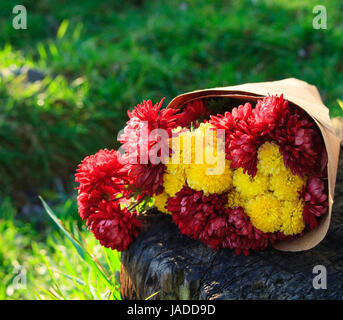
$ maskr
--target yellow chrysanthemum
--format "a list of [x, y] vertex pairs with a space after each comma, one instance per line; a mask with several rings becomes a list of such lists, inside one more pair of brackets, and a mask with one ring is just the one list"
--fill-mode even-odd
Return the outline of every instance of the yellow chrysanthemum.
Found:
[[202, 162], [202, 160], [201, 153], [196, 153], [195, 150], [199, 151], [203, 150], [204, 140], [204, 136], [198, 131], [191, 131], [184, 133], [182, 136], [182, 158], [181, 160], [185, 168], [192, 164]]
[[293, 201], [299, 198], [298, 191], [302, 191], [301, 190], [305, 184], [305, 180], [297, 175], [293, 175], [289, 169], [284, 169], [286, 170], [281, 171], [277, 174], [270, 177], [270, 189], [279, 200], [286, 200]]
[[180, 149], [180, 145], [177, 139], [178, 138], [171, 138], [170, 140], [170, 144], [169, 146], [171, 151], [170, 154], [168, 161], [163, 162], [167, 165], [170, 165], [170, 168], [176, 168], [177, 165], [182, 164], [182, 150]]
[[166, 192], [162, 192], [161, 194], [156, 195], [156, 194], [153, 196], [154, 202], [155, 207], [161, 212], [168, 214], [172, 214], [166, 208], [166, 204], [169, 197], [167, 193]]
[[[172, 196], [175, 192], [179, 191], [180, 184], [185, 185], [184, 177], [186, 173], [188, 185], [196, 190], [202, 190], [205, 194], [214, 193], [221, 193], [230, 189], [232, 182], [232, 173], [229, 167], [229, 162], [225, 160], [224, 143], [221, 144], [222, 149], [218, 151], [217, 144], [216, 131], [212, 131], [213, 126], [208, 123], [202, 123], [198, 128], [193, 131], [180, 131], [179, 134], [171, 139], [171, 147], [176, 156], [171, 156], [167, 165], [166, 163], [167, 172], [178, 177], [182, 181], [177, 181], [177, 177], [169, 177], [165, 185], [166, 192]], [[225, 179], [222, 181], [217, 179]]]
[[[197, 163], [202, 163], [203, 156], [203, 152], [205, 147], [212, 147], [213, 149], [217, 149], [217, 134], [216, 130], [210, 130], [214, 127], [209, 123], [201, 123], [199, 127], [193, 131], [186, 130], [182, 131], [178, 130], [177, 135], [170, 139], [170, 146], [173, 152], [172, 156], [170, 158], [172, 165], [177, 164], [181, 164], [185, 168], [192, 164]], [[225, 147], [225, 143], [221, 141], [220, 145], [221, 151], [224, 151]]]
[[298, 234], [304, 230], [305, 226], [303, 219], [303, 213], [304, 203], [301, 199], [300, 201], [285, 201], [283, 206], [281, 210], [282, 213], [281, 216], [282, 223], [281, 230], [285, 235], [293, 235]]
[[183, 164], [177, 164], [171, 163], [171, 158], [170, 161], [168, 164], [165, 164], [166, 168], [166, 171], [171, 174], [176, 175], [181, 177], [185, 177], [185, 171], [184, 173], [185, 168]]
[[217, 151], [210, 147], [205, 147], [204, 150], [203, 163], [196, 163], [188, 166], [185, 171], [188, 185], [192, 188], [199, 191], [203, 191], [207, 195], [211, 193], [217, 193], [219, 194], [229, 190], [232, 185], [232, 172], [230, 168], [230, 162], [225, 159], [225, 153], [221, 152], [217, 153]]
[[233, 189], [228, 193], [228, 200], [227, 207], [231, 208], [240, 206], [242, 207], [244, 206], [244, 202], [240, 195], [240, 194], [237, 190]]
[[173, 130], [173, 137], [169, 139], [169, 145], [172, 152], [168, 160], [169, 160], [168, 163], [165, 162], [167, 169], [168, 172], [173, 174], [178, 175], [184, 176], [184, 169], [185, 167], [183, 163], [183, 148], [184, 142], [183, 144], [184, 137], [189, 135], [189, 131], [181, 131], [184, 130], [180, 127], [177, 127], [177, 128]]
[[258, 159], [257, 168], [260, 173], [267, 175], [273, 175], [277, 174], [282, 171], [285, 170], [283, 157], [279, 151], [279, 147], [275, 143], [267, 142], [259, 147], [257, 155]]
[[185, 175], [176, 175], [167, 171], [166, 171], [163, 176], [163, 184], [165, 191], [168, 195], [172, 197], [179, 191], [180, 191], [185, 184]]
[[182, 150], [179, 154], [175, 154], [170, 156], [168, 163], [165, 163], [166, 168], [166, 172], [181, 177], [185, 178], [185, 167], [183, 163], [182, 162]]
[[249, 198], [264, 194], [268, 189], [269, 179], [267, 176], [263, 175], [258, 172], [254, 178], [247, 173], [243, 173], [243, 169], [240, 168], [234, 171], [233, 180], [233, 184], [237, 190], [241, 193], [241, 196], [245, 198]]
[[208, 122], [206, 123], [201, 123], [199, 127], [195, 130], [196, 133], [201, 135], [203, 136], [204, 146], [206, 145], [209, 146], [213, 146], [215, 149], [217, 146], [217, 131], [215, 130], [211, 130], [215, 128], [213, 125]]
[[249, 216], [252, 224], [258, 229], [266, 233], [269, 232], [275, 232], [279, 230], [282, 224], [281, 215], [281, 207], [282, 203], [275, 197], [271, 193], [267, 193], [262, 195], [248, 201], [245, 207], [247, 215]]

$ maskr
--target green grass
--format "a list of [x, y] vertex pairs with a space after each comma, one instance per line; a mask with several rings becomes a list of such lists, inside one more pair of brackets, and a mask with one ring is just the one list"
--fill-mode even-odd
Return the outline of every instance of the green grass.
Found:
[[[118, 298], [110, 295], [111, 288], [97, 279], [96, 272], [81, 259], [72, 243], [46, 219], [36, 215], [22, 217], [21, 209], [28, 203], [37, 201], [36, 193], [55, 204], [56, 214], [77, 237], [77, 226], [89, 246], [106, 266], [105, 270], [111, 270], [101, 248], [77, 217], [75, 197], [61, 196], [59, 189], [70, 195], [75, 185], [71, 183], [76, 166], [82, 158], [103, 148], [117, 148], [116, 135], [125, 123], [127, 109], [147, 98], [157, 101], [166, 96], [167, 102], [177, 95], [191, 90], [249, 82], [276, 80], [288, 77], [296, 77], [317, 86], [325, 103], [330, 109], [330, 116], [343, 115], [336, 99], [343, 99], [343, 22], [342, 15], [343, 3], [338, 0], [324, 0], [319, 3], [327, 7], [328, 30], [315, 30], [312, 26], [314, 1], [260, 0], [134, 1], [73, 1], [59, 0], [21, 1], [28, 11], [28, 30], [14, 30], [12, 26], [12, 9], [18, 1], [9, 0], [0, 2], [0, 134], [0, 298]], [[22, 67], [40, 70], [47, 76], [43, 81], [28, 83], [24, 76], [14, 76], [13, 71]], [[27, 271], [27, 289], [13, 290], [14, 268], [18, 265], [24, 265]], [[105, 250], [111, 258], [113, 272], [119, 268], [118, 253]]]
[[[83, 228], [79, 230], [74, 220], [66, 221], [67, 229], [72, 231], [66, 235], [66, 231], [56, 228], [51, 224], [42, 232], [38, 232], [29, 224], [15, 219], [15, 211], [8, 198], [1, 203], [0, 211], [7, 214], [0, 219], [0, 299], [120, 299], [119, 286], [120, 253], [101, 247], [93, 236]], [[19, 278], [19, 274], [25, 275]]]

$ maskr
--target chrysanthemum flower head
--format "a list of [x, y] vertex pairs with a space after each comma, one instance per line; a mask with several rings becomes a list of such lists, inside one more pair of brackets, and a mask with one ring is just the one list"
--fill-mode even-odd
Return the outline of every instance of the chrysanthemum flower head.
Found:
[[228, 215], [214, 215], [209, 218], [203, 231], [199, 235], [199, 239], [208, 246], [212, 248], [217, 251], [221, 248], [224, 240], [227, 236], [229, 232], [228, 219]]
[[279, 172], [279, 174], [271, 175], [270, 180], [270, 189], [276, 197], [280, 200], [284, 200], [293, 201], [299, 198], [299, 195], [304, 186], [306, 182], [305, 179], [293, 174], [288, 168]]
[[93, 214], [102, 200], [108, 201], [115, 198], [115, 196], [119, 193], [126, 195], [125, 185], [130, 183], [132, 181], [128, 173], [127, 166], [123, 165], [120, 159], [120, 153], [117, 151], [104, 149], [91, 156], [86, 157], [78, 167], [75, 177], [75, 181], [79, 183], [78, 190], [78, 195], [77, 199], [78, 203], [78, 211], [82, 219], [86, 219]]
[[230, 248], [235, 249], [237, 255], [241, 254], [248, 255], [251, 250], [263, 250], [269, 245], [274, 243], [277, 239], [281, 239], [283, 235], [280, 233], [265, 233], [254, 227], [251, 222], [249, 218], [245, 213], [242, 207], [237, 207], [227, 211], [228, 219], [227, 223], [228, 227], [228, 231], [225, 239], [223, 240], [222, 245], [223, 248]]
[[168, 214], [171, 214], [166, 207], [167, 201], [169, 197], [169, 195], [165, 192], [163, 192], [157, 195], [156, 194], [153, 196], [154, 202], [155, 207], [161, 212]]
[[179, 126], [179, 127], [176, 128], [172, 130], [172, 135], [169, 139], [169, 147], [172, 151], [172, 154], [170, 155], [171, 157], [174, 153], [175, 154], [178, 156], [182, 153], [183, 149], [183, 145], [184, 145], [183, 141], [183, 137], [189, 132], [189, 129], [185, 128], [183, 128]]
[[120, 191], [124, 180], [128, 182], [129, 178], [127, 172], [127, 167], [122, 164], [121, 155], [118, 151], [104, 149], [98, 151], [96, 154], [88, 156], [78, 165], [77, 173], [75, 175], [75, 181], [80, 184], [78, 188], [81, 191], [89, 191], [101, 185], [109, 185]]
[[183, 152], [182, 148], [183, 144], [183, 132], [181, 127], [177, 127], [175, 131], [173, 131], [172, 136], [169, 140], [169, 147], [171, 151], [169, 158], [164, 162], [166, 167], [166, 171], [167, 171], [172, 174], [179, 176], [184, 176], [184, 168], [182, 160], [183, 156]]
[[203, 191], [205, 195], [216, 193], [220, 194], [227, 191], [231, 189], [232, 183], [232, 171], [230, 168], [230, 162], [225, 159], [225, 153], [223, 152], [215, 153], [215, 156], [210, 160], [207, 159], [213, 154], [213, 149], [210, 147], [204, 147], [204, 157], [202, 163], [196, 163], [189, 166], [185, 169], [186, 174], [187, 184], [193, 189], [199, 191]]
[[96, 212], [88, 218], [87, 224], [90, 229], [103, 246], [120, 251], [126, 250], [131, 243], [138, 235], [142, 223], [137, 218], [135, 213], [131, 213], [125, 208], [121, 208], [119, 203], [114, 201], [103, 201], [99, 206]]
[[252, 116], [250, 120], [251, 126], [255, 127], [255, 129], [259, 131], [261, 135], [264, 135], [275, 129], [276, 126], [278, 125], [283, 113], [288, 107], [288, 101], [283, 99], [283, 94], [279, 97], [276, 95], [270, 95], [262, 99], [259, 99], [255, 107], [252, 111]]
[[[181, 164], [185, 167], [195, 162], [195, 153], [196, 143], [198, 148], [200, 148], [203, 143], [201, 139], [197, 140], [196, 141], [197, 132], [193, 131], [185, 131], [187, 132], [183, 132], [179, 135], [180, 143], [179, 141], [180, 147], [180, 165]], [[178, 161], [179, 159], [175, 159]], [[172, 162], [175, 163], [175, 161]]]
[[174, 175], [181, 177], [185, 177], [185, 168], [183, 164], [181, 163], [173, 163], [171, 157], [170, 160], [165, 166], [166, 168], [166, 172], [167, 172]]
[[[154, 129], [163, 129], [170, 135], [173, 128], [177, 127], [180, 116], [178, 113], [179, 109], [161, 109], [164, 100], [163, 98], [160, 102], [153, 105], [151, 100], [145, 101], [134, 108], [132, 112], [128, 111], [129, 120], [126, 125], [123, 132], [117, 140], [122, 143], [122, 149], [126, 151], [127, 160], [131, 163], [138, 163], [142, 164], [147, 162], [149, 152], [154, 145], [159, 142], [161, 138], [160, 136], [151, 134]], [[168, 148], [168, 141], [165, 141], [165, 148]]]
[[212, 147], [215, 148], [217, 147], [217, 131], [216, 129], [211, 123], [207, 122], [205, 123], [201, 123], [197, 129], [196, 130], [198, 133], [203, 135], [204, 146], [205, 145], [210, 146], [214, 146]]
[[199, 99], [192, 101], [187, 104], [184, 109], [181, 113], [180, 120], [179, 118], [178, 122], [182, 127], [186, 127], [190, 125], [195, 123], [197, 121], [202, 121], [207, 118], [209, 117], [209, 112], [204, 105], [203, 101], [202, 99]]
[[260, 144], [260, 137], [259, 132], [255, 131], [253, 127], [250, 124], [250, 120], [252, 113], [252, 108], [249, 102], [245, 104], [233, 109], [232, 113], [228, 112], [223, 115], [211, 116], [210, 123], [218, 129], [224, 129], [226, 133], [225, 142], [226, 153], [227, 159], [231, 161], [231, 168], [242, 168], [252, 176], [256, 174], [257, 170], [256, 166], [257, 162], [257, 149]]
[[224, 151], [224, 142], [218, 143], [217, 138], [217, 130], [209, 123], [202, 123], [198, 128], [192, 131], [187, 131], [183, 132], [179, 135], [180, 139], [180, 143], [182, 154], [181, 161], [185, 166], [200, 162], [202, 161], [204, 148], [208, 146], [207, 151], [213, 149], [213, 154], [219, 150]]
[[282, 223], [281, 230], [285, 235], [295, 235], [300, 233], [305, 229], [305, 224], [303, 220], [303, 215], [304, 203], [301, 199], [296, 201], [285, 201], [281, 209], [282, 214], [281, 215], [281, 219]]
[[130, 165], [129, 174], [130, 177], [134, 177], [133, 185], [138, 189], [140, 189], [144, 193], [150, 196], [163, 192], [163, 176], [165, 169], [165, 164], [154, 165], [149, 163], [145, 165], [138, 164]]
[[256, 196], [261, 195], [268, 191], [269, 179], [268, 177], [264, 175], [257, 172], [257, 174], [253, 177], [247, 173], [244, 173], [242, 168], [234, 170], [233, 179], [233, 185], [241, 195], [244, 198], [251, 198]]
[[[225, 158], [224, 145], [218, 144], [216, 132], [211, 124], [207, 123], [202, 123], [198, 128], [193, 131], [185, 131], [178, 134], [179, 142], [174, 145], [180, 146], [181, 164], [174, 164], [171, 156], [170, 163], [166, 165], [169, 172], [180, 177], [180, 182], [184, 183], [183, 172], [185, 172], [188, 185], [192, 188], [198, 191], [204, 191], [205, 194], [227, 191], [231, 185], [232, 179], [231, 177], [232, 173], [229, 167], [230, 163]], [[178, 187], [172, 192], [171, 183], [166, 182], [171, 192], [175, 195], [175, 190], [178, 191]], [[175, 177], [170, 177], [166, 179], [173, 179], [173, 182], [179, 184]], [[224, 178], [223, 182], [217, 179]]]
[[176, 193], [180, 191], [185, 184], [185, 175], [176, 175], [172, 173], [167, 171], [164, 173], [163, 178], [163, 184], [165, 192], [170, 196], [174, 196]]
[[295, 109], [287, 109], [283, 114], [279, 125], [272, 131], [269, 134], [273, 140], [277, 141], [280, 147], [280, 151], [284, 158], [285, 166], [291, 170], [293, 174], [298, 174], [299, 176], [310, 175], [321, 170], [320, 164], [324, 147], [323, 140], [314, 122], [303, 110]]
[[270, 193], [265, 193], [267, 194], [262, 195], [248, 201], [246, 207], [246, 211], [254, 227], [266, 233], [271, 232], [275, 232], [279, 230], [282, 224], [281, 215], [281, 202], [274, 196]]
[[231, 208], [238, 207], [241, 206], [242, 208], [245, 202], [242, 198], [239, 192], [234, 188], [232, 188], [228, 193], [227, 198], [228, 196], [228, 200], [227, 205], [226, 207]]
[[214, 216], [224, 210], [227, 199], [225, 194], [222, 195], [212, 194], [206, 197], [202, 191], [197, 191], [192, 189], [185, 185], [174, 197], [170, 197], [167, 202], [167, 208], [172, 214], [173, 221], [179, 228], [181, 233], [186, 235], [194, 239], [198, 239], [200, 234], [204, 229], [210, 216]]
[[[178, 126], [178, 120], [180, 116], [178, 109], [161, 109], [164, 98], [159, 103], [152, 104], [151, 100], [146, 101], [136, 106], [132, 112], [128, 111], [128, 115], [130, 119], [124, 129], [124, 133], [117, 139], [122, 143], [122, 149], [125, 150], [125, 161], [132, 165], [131, 172], [131, 176], [138, 178], [132, 183], [138, 188], [147, 194], [151, 195], [162, 191], [162, 179], [164, 168], [162, 164], [158, 162], [158, 158], [162, 158], [169, 154], [169, 147], [168, 140], [171, 134], [172, 129]], [[156, 144], [161, 147], [157, 149], [156, 159], [156, 163], [151, 163], [152, 151]], [[155, 129], [162, 129], [167, 133], [168, 137], [159, 135]]]
[[100, 203], [114, 200], [117, 194], [116, 190], [110, 186], [102, 185], [90, 191], [85, 192], [85, 191], [79, 193], [77, 197], [78, 209], [79, 214], [82, 220], [86, 220], [87, 219], [98, 210]]
[[312, 176], [308, 178], [307, 184], [304, 188], [301, 195], [305, 203], [305, 206], [303, 212], [303, 218], [306, 224], [308, 224], [311, 230], [318, 225], [318, 219], [327, 212], [328, 208], [328, 200], [326, 191], [326, 187], [324, 182], [320, 177]]
[[129, 120], [127, 124], [130, 127], [130, 119], [138, 119], [141, 121], [148, 121], [149, 131], [157, 128], [161, 128], [165, 129], [169, 131], [178, 126], [178, 120], [180, 117], [178, 109], [172, 109], [170, 108], [166, 109], [162, 109], [162, 105], [164, 101], [164, 97], [159, 103], [153, 104], [151, 100], [143, 100], [143, 102], [135, 107], [132, 111], [128, 111]]
[[267, 175], [276, 175], [285, 169], [283, 156], [281, 154], [279, 150], [279, 146], [272, 142], [266, 142], [258, 148], [257, 155], [258, 160], [257, 164], [258, 172]]
[[182, 129], [174, 132], [172, 137], [169, 141], [170, 148], [171, 152], [167, 165], [169, 171], [176, 174], [182, 173], [182, 172], [189, 163], [194, 163], [195, 155], [195, 139], [196, 133], [187, 129]]
[[238, 107], [233, 108], [231, 112], [233, 120], [236, 124], [242, 124], [239, 122], [243, 121], [244, 123], [250, 121], [252, 114], [252, 110], [253, 110], [251, 105], [249, 102], [242, 105], [241, 105]]

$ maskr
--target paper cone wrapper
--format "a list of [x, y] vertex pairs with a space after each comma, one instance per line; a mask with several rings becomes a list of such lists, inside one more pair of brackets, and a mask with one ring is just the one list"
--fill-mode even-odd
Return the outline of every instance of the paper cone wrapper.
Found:
[[329, 208], [328, 212], [323, 218], [319, 226], [300, 237], [293, 240], [281, 241], [274, 245], [274, 248], [283, 251], [291, 251], [293, 252], [307, 250], [312, 248], [322, 241], [326, 234], [330, 224], [333, 202], [338, 162], [340, 146], [340, 141], [332, 129], [328, 109], [323, 103], [316, 87], [305, 82], [294, 78], [289, 78], [283, 80], [270, 82], [250, 83], [240, 85], [199, 90], [183, 94], [176, 97], [169, 103], [168, 108], [181, 108], [191, 101], [199, 99], [221, 97], [225, 97], [253, 103], [258, 99], [269, 95], [282, 95], [291, 103], [299, 107], [308, 113], [318, 126], [320, 130], [324, 140], [328, 156], [328, 198]]

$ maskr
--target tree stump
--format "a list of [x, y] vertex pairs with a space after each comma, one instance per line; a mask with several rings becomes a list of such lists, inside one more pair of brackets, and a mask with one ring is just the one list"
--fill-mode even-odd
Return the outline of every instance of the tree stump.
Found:
[[[196, 300], [209, 299], [343, 299], [343, 152], [341, 148], [333, 211], [329, 232], [323, 241], [313, 249], [307, 251], [294, 253], [281, 252], [271, 248], [261, 252], [253, 252], [248, 256], [236, 256], [234, 250], [226, 249], [216, 252], [203, 244], [180, 234], [177, 227], [172, 222], [170, 216], [163, 215], [156, 212], [150, 215], [147, 222], [148, 227], [121, 257], [121, 295], [123, 299], [145, 299], [154, 294], [150, 299], [192, 299]], [[327, 289], [314, 289], [313, 280], [317, 274], [312, 272], [315, 265], [322, 265], [326, 267], [327, 273]]]

